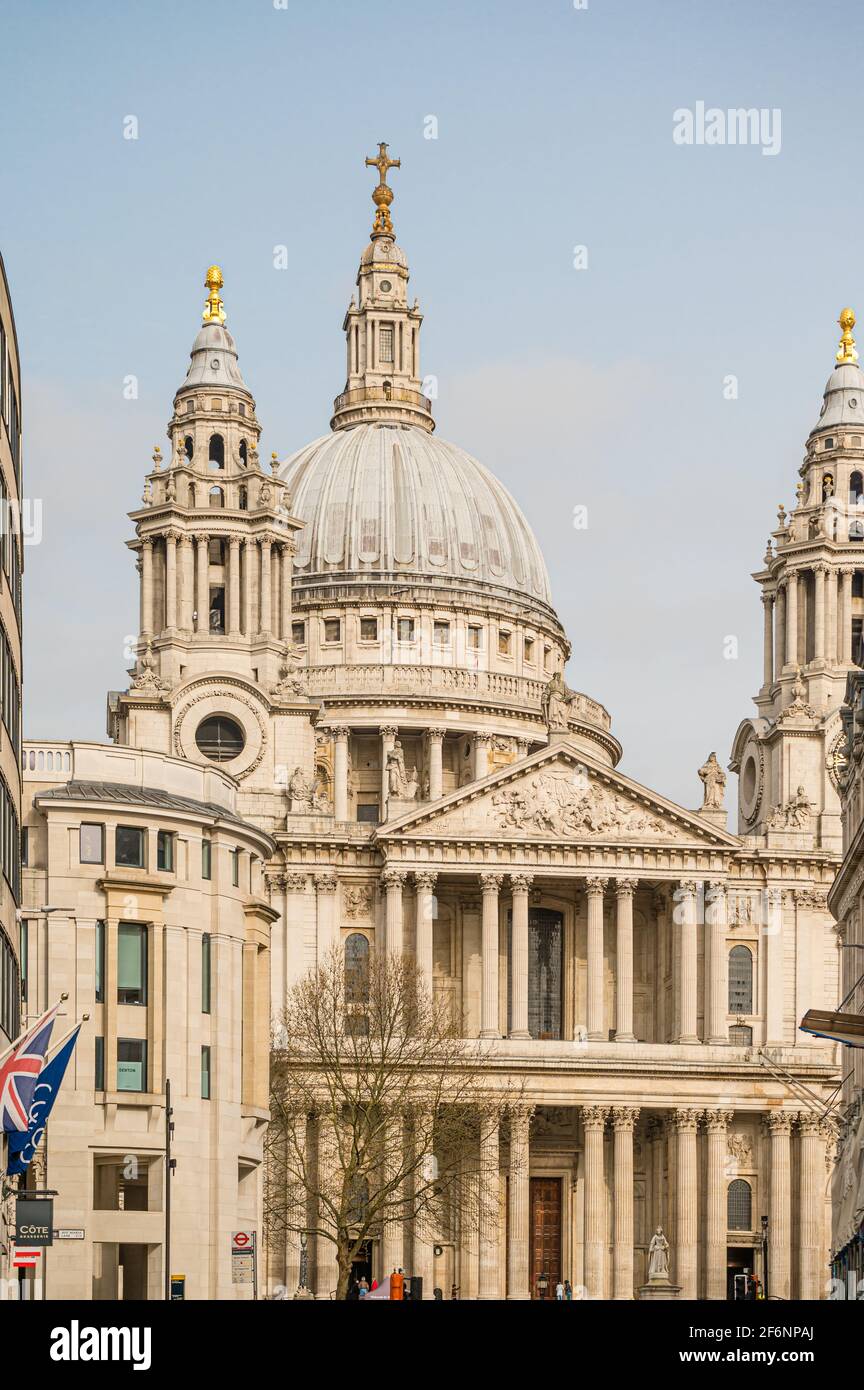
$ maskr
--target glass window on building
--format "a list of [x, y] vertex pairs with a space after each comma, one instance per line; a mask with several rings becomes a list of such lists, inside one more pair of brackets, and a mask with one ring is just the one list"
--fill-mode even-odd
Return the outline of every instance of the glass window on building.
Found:
[[232, 877], [232, 885], [239, 888], [240, 862], [240, 851], [238, 847], [231, 851]]
[[378, 637], [378, 619], [375, 617], [361, 617], [360, 622], [360, 639], [363, 641], [377, 641]]
[[126, 867], [145, 868], [145, 853], [144, 832], [141, 828], [118, 825], [115, 831], [115, 862], [118, 867]]
[[174, 834], [168, 831], [160, 830], [157, 835], [157, 867], [158, 871], [173, 872], [174, 868]]
[[292, 624], [292, 641], [297, 645], [305, 645], [306, 637], [306, 628], [305, 621], [294, 621]]
[[450, 623], [442, 620], [435, 620], [433, 626], [433, 641], [436, 646], [447, 646], [450, 642]]
[[30, 861], [29, 829], [25, 826], [21, 832], [21, 861], [23, 867], [30, 867], [29, 859]]
[[337, 618], [324, 619], [324, 639], [325, 643], [336, 643], [340, 641], [341, 637], [341, 620]]
[[212, 846], [211, 842], [207, 837], [202, 840], [202, 864], [201, 871], [202, 879], [206, 880], [210, 880], [212, 876]]
[[753, 957], [750, 949], [742, 944], [732, 948], [729, 955], [728, 1013], [735, 1015], [750, 1015], [753, 1011]]
[[146, 1003], [147, 944], [147, 928], [141, 924], [121, 923], [118, 928], [118, 1003], [141, 1005]]
[[205, 933], [202, 937], [202, 956], [201, 960], [202, 976], [202, 999], [201, 1008], [203, 1013], [207, 1014], [211, 1012], [212, 959], [211, 935]]
[[105, 1089], [104, 1052], [104, 1036], [96, 1036], [95, 1041], [94, 1074], [94, 1088], [100, 1092]]
[[482, 643], [482, 628], [475, 625], [468, 625], [467, 634], [468, 648], [474, 650], [480, 650]]
[[117, 1090], [143, 1092], [147, 1090], [147, 1044], [145, 1039], [128, 1039], [118, 1038], [117, 1049]]
[[105, 954], [106, 946], [105, 921], [97, 921], [95, 925], [95, 1002], [104, 1003]]
[[356, 817], [358, 822], [374, 824], [378, 824], [380, 819], [379, 810], [379, 801], [372, 802], [359, 802], [356, 809]]
[[210, 1099], [211, 1093], [211, 1049], [209, 1045], [202, 1045], [201, 1050], [201, 1097], [204, 1099]]
[[83, 864], [104, 864], [104, 824], [82, 823], [79, 830], [79, 861]]

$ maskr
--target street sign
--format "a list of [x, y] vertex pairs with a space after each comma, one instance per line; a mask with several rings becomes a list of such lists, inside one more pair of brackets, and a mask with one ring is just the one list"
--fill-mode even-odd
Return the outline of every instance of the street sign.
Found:
[[170, 1297], [171, 1301], [181, 1301], [185, 1300], [185, 1284], [186, 1278], [185, 1274], [172, 1274], [170, 1277]]
[[248, 1254], [255, 1250], [255, 1232], [254, 1231], [237, 1231], [232, 1233], [232, 1254]]
[[53, 1231], [54, 1238], [60, 1240], [83, 1240], [85, 1237], [85, 1228], [58, 1228]]
[[49, 1198], [26, 1198], [18, 1197], [16, 1203], [16, 1242], [21, 1245], [46, 1247], [53, 1243], [53, 1200]]

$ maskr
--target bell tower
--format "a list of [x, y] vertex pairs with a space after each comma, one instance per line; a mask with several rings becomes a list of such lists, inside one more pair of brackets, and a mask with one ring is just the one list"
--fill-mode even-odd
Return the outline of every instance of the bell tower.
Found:
[[400, 167], [401, 161], [388, 158], [386, 143], [381, 142], [376, 158], [366, 158], [366, 165], [378, 169], [379, 181], [372, 194], [376, 209], [369, 243], [362, 253], [357, 276], [357, 294], [353, 296], [343, 323], [347, 348], [347, 378], [343, 392], [336, 398], [331, 426], [334, 430], [349, 428], [360, 423], [387, 423], [419, 426], [431, 432], [435, 429], [430, 400], [421, 391], [419, 341], [422, 318], [416, 299], [409, 307], [407, 292], [409, 276], [407, 258], [395, 240], [390, 210], [394, 194], [387, 182], [388, 170]]
[[733, 747], [731, 769], [739, 773], [739, 834], [765, 834], [784, 843], [792, 834], [819, 848], [835, 851], [841, 848], [839, 781], [842, 739], [840, 713], [848, 672], [860, 652], [864, 603], [864, 381], [853, 336], [855, 313], [846, 307], [840, 314], [841, 339], [818, 419], [807, 440], [792, 511], [779, 507], [777, 525], [769, 539], [762, 567], [753, 576], [761, 591], [764, 620], [762, 687], [754, 698], [758, 715], [740, 725]]
[[[299, 521], [291, 515], [287, 485], [274, 473], [276, 454], [267, 473], [260, 466], [258, 448], [261, 431], [254, 400], [240, 370], [235, 342], [225, 325], [222, 270], [214, 265], [207, 270], [203, 323], [193, 343], [189, 367], [175, 398], [168, 428], [169, 458], [156, 446], [144, 488], [141, 507], [129, 514], [137, 534], [127, 545], [136, 555], [140, 589], [138, 655], [128, 691], [109, 696], [109, 732], [118, 742], [182, 752], [175, 709], [193, 685], [216, 680], [224, 688], [247, 686], [259, 696], [291, 690], [292, 570]], [[246, 722], [232, 714], [197, 743], [201, 751], [208, 740]], [[213, 759], [238, 767], [228, 744]], [[247, 732], [236, 735], [249, 747]]]

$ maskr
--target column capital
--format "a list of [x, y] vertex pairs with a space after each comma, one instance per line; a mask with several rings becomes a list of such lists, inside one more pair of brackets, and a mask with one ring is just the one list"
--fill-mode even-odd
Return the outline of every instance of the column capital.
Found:
[[678, 885], [679, 891], [687, 895], [694, 896], [698, 893], [698, 882], [695, 880], [679, 880]]
[[725, 1134], [734, 1116], [734, 1112], [730, 1110], [718, 1109], [706, 1109], [703, 1116], [706, 1129], [709, 1134]]
[[817, 1137], [827, 1141], [835, 1137], [834, 1126], [819, 1115], [808, 1112], [798, 1112], [798, 1128], [802, 1137]]
[[338, 878], [335, 872], [331, 871], [324, 871], [315, 873], [314, 879], [316, 890], [321, 893], [330, 893], [336, 891], [338, 884]]
[[598, 895], [602, 896], [610, 880], [606, 877], [596, 877], [592, 876], [584, 879], [586, 892], [590, 895]]
[[430, 871], [424, 870], [414, 872], [414, 879], [415, 885], [418, 891], [433, 891], [436, 885], [438, 876], [437, 871]]
[[533, 884], [534, 880], [534, 875], [529, 873], [516, 873], [510, 875], [510, 884], [512, 892], [528, 892]]
[[632, 1133], [640, 1115], [640, 1107], [636, 1106], [623, 1105], [611, 1107], [611, 1115], [614, 1132], [628, 1132]]
[[394, 738], [398, 736], [398, 726], [386, 725], [379, 726], [379, 732], [381, 737]]
[[773, 592], [767, 591], [763, 591], [761, 598], [762, 604], [766, 607], [773, 607], [774, 601], [774, 596]]
[[295, 872], [287, 872], [284, 876], [284, 887], [286, 891], [295, 892], [302, 892], [306, 890], [309, 875], [306, 872], [299, 871]]
[[609, 1107], [601, 1105], [582, 1106], [582, 1117], [583, 1125], [586, 1131], [603, 1131], [609, 1112]]
[[427, 737], [432, 741], [443, 741], [446, 734], [446, 728], [443, 726], [429, 726], [426, 730]]
[[402, 869], [391, 866], [384, 869], [381, 875], [381, 881], [386, 889], [402, 889], [407, 879], [407, 871]]
[[617, 897], [632, 897], [637, 889], [639, 881], [637, 878], [618, 878], [613, 880], [614, 890]]
[[141, 542], [142, 550], [152, 551], [153, 543], [153, 539], [150, 535], [142, 538]]
[[198, 546], [206, 546], [209, 542], [209, 536], [207, 533], [199, 532], [195, 532], [193, 538]]
[[521, 1102], [508, 1105], [508, 1110], [511, 1126], [515, 1124], [521, 1127], [528, 1127], [536, 1111], [536, 1106], [530, 1103], [525, 1103]]
[[474, 738], [475, 744], [487, 745], [491, 743], [494, 736], [491, 732], [485, 731], [475, 731], [473, 736]]
[[773, 1137], [778, 1136], [787, 1136], [791, 1134], [794, 1115], [791, 1111], [774, 1110], [768, 1112], [761, 1118], [766, 1131]]
[[167, 529], [163, 533], [163, 537], [167, 545], [168, 544], [176, 544], [181, 538], [181, 532], [177, 529], [172, 527]]
[[679, 1135], [683, 1133], [696, 1134], [698, 1128], [698, 1124], [703, 1112], [696, 1108], [685, 1107], [674, 1109], [672, 1113], [676, 1130]]
[[483, 894], [497, 895], [499, 891], [504, 878], [504, 874], [496, 872], [480, 873], [480, 881]]
[[340, 740], [347, 739], [351, 731], [348, 725], [332, 725], [327, 727], [323, 731], [329, 733], [330, 736], [336, 740]]
[[239, 550], [241, 542], [241, 537], [237, 535], [230, 535], [228, 538], [230, 550]]

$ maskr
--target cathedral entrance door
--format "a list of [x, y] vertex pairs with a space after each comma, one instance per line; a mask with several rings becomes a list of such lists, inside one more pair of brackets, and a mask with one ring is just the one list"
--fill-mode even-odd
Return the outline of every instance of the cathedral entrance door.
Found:
[[562, 1277], [562, 1252], [561, 1247], [562, 1225], [562, 1180], [558, 1178], [530, 1177], [530, 1282], [532, 1299], [554, 1299], [556, 1285]]

